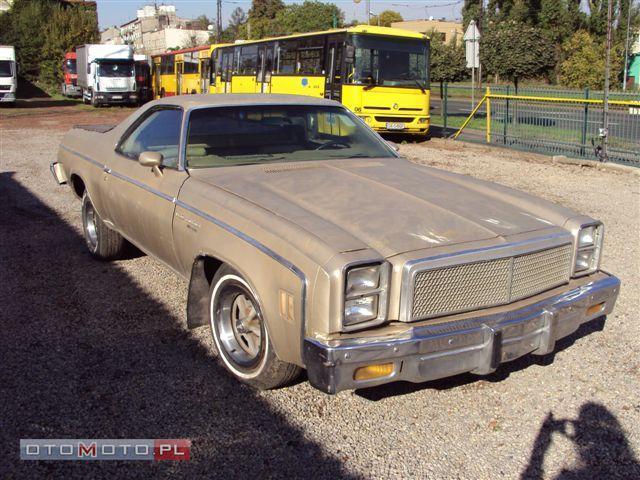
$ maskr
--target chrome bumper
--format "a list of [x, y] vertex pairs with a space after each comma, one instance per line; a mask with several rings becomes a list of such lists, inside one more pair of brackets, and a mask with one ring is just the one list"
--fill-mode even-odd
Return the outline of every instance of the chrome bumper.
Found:
[[[304, 358], [310, 384], [327, 393], [336, 393], [342, 390], [369, 387], [396, 381], [422, 382], [468, 372], [484, 375], [495, 371], [499, 364], [516, 359], [528, 353], [543, 355], [553, 352], [556, 341], [571, 334], [582, 324], [610, 313], [618, 296], [620, 281], [614, 276], [600, 272], [580, 286], [523, 307], [498, 313], [433, 325], [415, 327], [399, 337], [353, 338], [324, 342], [307, 338], [304, 343]], [[359, 367], [383, 363], [394, 363], [393, 373], [385, 377], [361, 381], [354, 380], [354, 373]], [[602, 303], [599, 309], [588, 309]]]

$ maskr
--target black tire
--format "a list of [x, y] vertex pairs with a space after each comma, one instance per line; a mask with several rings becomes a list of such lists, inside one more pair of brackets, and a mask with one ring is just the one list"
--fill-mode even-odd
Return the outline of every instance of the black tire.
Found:
[[[209, 316], [213, 345], [219, 364], [238, 380], [260, 390], [274, 389], [291, 384], [301, 374], [301, 368], [278, 359], [268, 334], [260, 306], [251, 288], [238, 272], [227, 265], [222, 265], [212, 279], [209, 295]], [[260, 331], [259, 347], [254, 349], [255, 354], [249, 354], [249, 343], [241, 338], [242, 334], [250, 334], [246, 327], [243, 333], [238, 333], [240, 320], [236, 321], [236, 328], [232, 328], [234, 308], [240, 310], [238, 299], [243, 297], [250, 302], [255, 314], [252, 318], [254, 329]], [[225, 332], [226, 341], [221, 339], [220, 330], [225, 328], [222, 324], [229, 324]], [[235, 344], [237, 349], [230, 348], [230, 344]]]
[[92, 91], [91, 100], [90, 102], [93, 107], [99, 107], [100, 105], [95, 94]]
[[85, 243], [91, 255], [101, 260], [113, 260], [121, 258], [124, 254], [126, 247], [126, 240], [116, 231], [108, 227], [102, 220], [93, 206], [89, 197], [85, 191], [82, 201], [82, 219]]

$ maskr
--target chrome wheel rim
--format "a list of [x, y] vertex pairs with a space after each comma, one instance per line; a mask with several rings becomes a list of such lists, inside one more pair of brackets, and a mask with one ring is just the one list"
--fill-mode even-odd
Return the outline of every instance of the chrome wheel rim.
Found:
[[96, 213], [94, 208], [91, 202], [87, 200], [83, 206], [83, 224], [85, 233], [85, 237], [87, 244], [91, 251], [95, 251], [97, 249], [98, 241], [98, 237], [96, 225]]
[[257, 363], [262, 355], [264, 344], [264, 335], [263, 324], [260, 311], [253, 297], [243, 285], [233, 282], [229, 282], [220, 289], [216, 303], [217, 307], [214, 312], [215, 333], [218, 337], [220, 345], [224, 351], [221, 353], [238, 365], [245, 368], [251, 367]]

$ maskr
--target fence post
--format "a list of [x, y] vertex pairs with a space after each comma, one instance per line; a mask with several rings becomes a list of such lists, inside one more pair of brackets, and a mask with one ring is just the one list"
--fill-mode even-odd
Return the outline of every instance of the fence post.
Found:
[[490, 88], [488, 85], [486, 88], [486, 142], [491, 144], [491, 95]]
[[[581, 142], [582, 146], [581, 151], [581, 156], [584, 156], [586, 152], [587, 130], [588, 132], [588, 114], [589, 106], [588, 102], [585, 102], [584, 111], [584, 118], [582, 131]], [[585, 100], [589, 100], [589, 94], [590, 92], [589, 87], [586, 87], [584, 92]]]
[[505, 116], [503, 124], [503, 144], [506, 145], [507, 143], [507, 136], [508, 122], [510, 122], [509, 115], [509, 107], [510, 101], [508, 97], [510, 94], [510, 87], [508, 84], [506, 87], [506, 92], [507, 98], [505, 104]]
[[442, 112], [444, 128], [444, 134], [446, 137], [447, 131], [447, 109], [448, 87], [448, 83], [444, 83], [444, 96], [442, 104]]

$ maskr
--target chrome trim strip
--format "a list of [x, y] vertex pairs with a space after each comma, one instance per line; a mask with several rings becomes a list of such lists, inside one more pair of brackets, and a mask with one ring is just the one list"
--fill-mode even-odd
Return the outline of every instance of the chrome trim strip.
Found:
[[258, 249], [282, 265], [296, 275], [301, 281], [301, 320], [302, 326], [300, 334], [301, 355], [306, 332], [306, 296], [308, 285], [308, 281], [306, 275], [295, 265], [265, 245], [228, 224], [174, 197], [170, 196], [134, 179], [109, 169], [106, 165], [100, 163], [80, 153], [63, 146], [60, 147], [65, 150], [99, 167], [104, 171], [124, 181], [129, 182], [138, 187], [143, 189], [187, 210], [196, 215], [216, 225], [232, 234]]
[[399, 321], [408, 322], [421, 319], [412, 319], [413, 298], [416, 274], [421, 271], [488, 260], [511, 257], [543, 250], [573, 243], [573, 237], [569, 231], [565, 233], [557, 233], [541, 237], [510, 243], [466, 250], [457, 252], [443, 254], [407, 261], [403, 268], [401, 287]]

